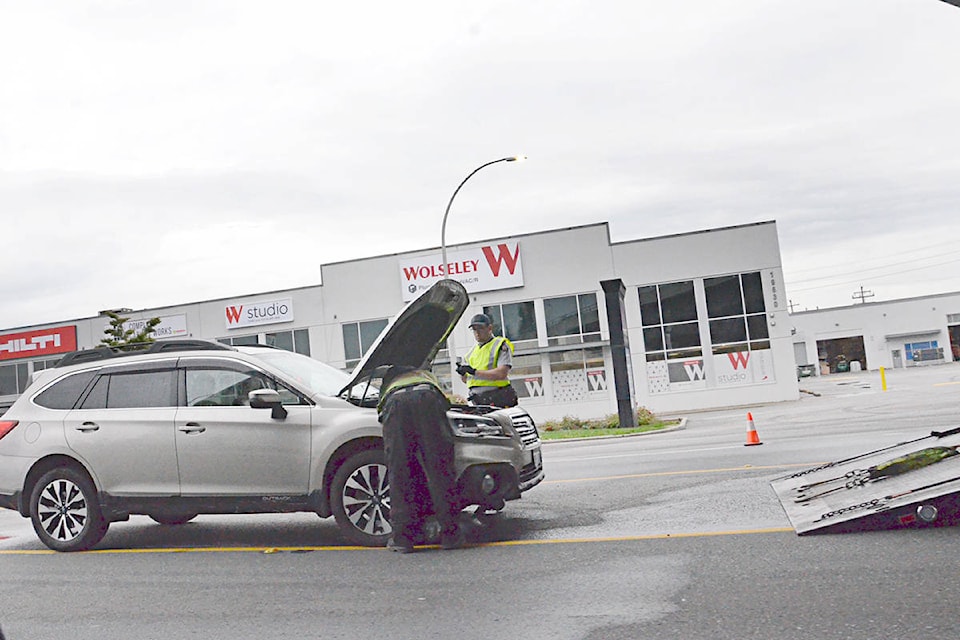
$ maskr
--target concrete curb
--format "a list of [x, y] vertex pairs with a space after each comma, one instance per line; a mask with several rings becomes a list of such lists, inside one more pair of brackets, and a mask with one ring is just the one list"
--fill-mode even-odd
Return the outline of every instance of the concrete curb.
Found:
[[684, 429], [686, 425], [687, 418], [682, 416], [679, 420], [679, 424], [654, 431], [642, 432], [619, 435], [587, 436], [553, 440], [546, 440], [541, 438], [541, 445], [563, 444], [610, 439], [630, 438], [640, 436], [648, 436], [668, 433]]

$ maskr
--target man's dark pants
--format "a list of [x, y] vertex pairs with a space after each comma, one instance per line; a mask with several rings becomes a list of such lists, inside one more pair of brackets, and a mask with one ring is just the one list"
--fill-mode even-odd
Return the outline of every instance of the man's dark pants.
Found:
[[390, 488], [390, 517], [395, 542], [399, 544], [414, 544], [419, 536], [423, 522], [431, 506], [420, 503], [416, 479], [418, 466], [425, 473], [433, 510], [441, 526], [443, 535], [456, 535], [458, 528], [457, 496], [453, 438], [450, 432], [446, 412], [449, 404], [440, 391], [431, 385], [424, 384], [393, 390], [385, 400], [380, 418], [382, 422]]
[[517, 394], [511, 385], [501, 387], [481, 386], [470, 387], [469, 392], [469, 399], [472, 404], [477, 405], [487, 405], [505, 408], [517, 406], [518, 402]]

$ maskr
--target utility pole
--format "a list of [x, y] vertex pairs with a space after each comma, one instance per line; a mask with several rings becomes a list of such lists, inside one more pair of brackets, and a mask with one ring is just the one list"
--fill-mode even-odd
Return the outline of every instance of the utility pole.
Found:
[[865, 299], [870, 297], [874, 297], [874, 293], [869, 290], [864, 290], [862, 284], [859, 291], [852, 294], [852, 299], [859, 299], [861, 303], [865, 303]]
[[792, 302], [792, 300], [788, 300], [788, 305], [789, 313], [793, 313], [794, 311], [795, 303]]

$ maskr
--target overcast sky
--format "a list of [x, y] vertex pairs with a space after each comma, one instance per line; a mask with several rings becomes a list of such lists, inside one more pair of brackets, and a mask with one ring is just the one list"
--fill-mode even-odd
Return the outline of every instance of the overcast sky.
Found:
[[440, 246], [442, 213], [454, 189], [469, 172], [486, 161], [523, 152], [529, 162], [492, 165], [473, 177], [456, 197], [447, 226], [447, 245], [607, 221], [615, 242], [770, 220], [777, 221], [788, 297], [798, 310], [851, 304], [860, 286], [874, 294], [870, 302], [960, 290], [960, 9], [940, 0], [657, 0], [262, 2], [235, 1], [36, 2], [0, 1], [0, 330], [73, 319], [120, 307], [139, 309], [319, 284], [321, 264]]

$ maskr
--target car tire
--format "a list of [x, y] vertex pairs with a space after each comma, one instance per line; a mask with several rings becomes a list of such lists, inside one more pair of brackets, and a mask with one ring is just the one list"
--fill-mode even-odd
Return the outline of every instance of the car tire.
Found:
[[153, 514], [148, 514], [150, 518], [159, 524], [167, 526], [173, 526], [186, 524], [198, 516], [198, 513], [183, 513], [179, 514], [173, 513], [157, 513]]
[[43, 475], [33, 488], [30, 497], [30, 515], [34, 530], [45, 545], [53, 550], [67, 552], [88, 550], [100, 542], [106, 533], [109, 523], [104, 519], [98, 502], [96, 489], [87, 474], [73, 467], [61, 467], [49, 471]]
[[389, 519], [390, 512], [389, 487], [384, 452], [380, 449], [368, 449], [350, 456], [343, 462], [335, 474], [331, 486], [331, 505], [334, 517], [344, 535], [350, 542], [363, 546], [384, 546], [392, 531]]

